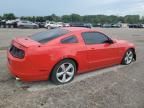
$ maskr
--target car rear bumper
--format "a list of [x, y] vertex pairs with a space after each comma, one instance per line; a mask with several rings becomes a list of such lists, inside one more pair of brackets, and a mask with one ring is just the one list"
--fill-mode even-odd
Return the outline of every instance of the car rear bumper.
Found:
[[32, 64], [25, 60], [21, 60], [12, 56], [8, 51], [7, 56], [7, 66], [9, 70], [13, 77], [18, 78], [23, 81], [34, 81], [47, 80], [50, 72], [47, 70], [41, 70], [37, 68], [32, 68], [35, 66], [32, 66]]

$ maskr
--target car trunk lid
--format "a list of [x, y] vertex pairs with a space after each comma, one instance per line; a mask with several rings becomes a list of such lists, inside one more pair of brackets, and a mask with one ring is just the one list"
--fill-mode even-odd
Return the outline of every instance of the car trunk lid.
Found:
[[28, 48], [28, 47], [40, 45], [41, 44], [27, 37], [22, 37], [24, 38], [17, 38], [13, 40], [15, 44], [16, 43], [17, 43], [23, 46], [24, 47]]

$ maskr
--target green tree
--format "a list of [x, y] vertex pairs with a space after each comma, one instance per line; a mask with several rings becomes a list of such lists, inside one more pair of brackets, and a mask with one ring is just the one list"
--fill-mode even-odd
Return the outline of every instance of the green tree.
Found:
[[62, 21], [66, 23], [70, 22], [71, 20], [71, 16], [69, 15], [63, 15], [61, 18]]
[[49, 16], [44, 16], [43, 19], [44, 21], [48, 20], [49, 21], [57, 21], [55, 22], [60, 21], [61, 21], [61, 17], [57, 16], [54, 14], [53, 14]]
[[33, 17], [29, 16], [28, 17], [27, 15], [26, 20], [33, 21], [35, 19]]
[[140, 21], [140, 16], [138, 15], [126, 15], [124, 18], [124, 22], [127, 23], [131, 23], [132, 24], [141, 22]]
[[7, 14], [3, 14], [3, 19], [7, 20], [11, 20], [16, 19], [15, 15], [12, 13], [5, 13]]
[[24, 16], [21, 16], [20, 19], [22, 20], [26, 20], [28, 19]]
[[47, 21], [45, 20], [51, 21], [52, 21], [52, 20], [51, 16], [44, 16], [44, 20]]
[[52, 21], [57, 21], [55, 22], [60, 21], [61, 21], [61, 18], [60, 17], [55, 15], [56, 14], [52, 14], [51, 17]]
[[37, 16], [36, 19], [37, 22], [44, 22], [45, 21], [44, 18], [45, 17]]
[[144, 16], [142, 16], [141, 19], [141, 23], [143, 23], [144, 25]]
[[[21, 19], [24, 20], [29, 20], [35, 22], [35, 21], [39, 22], [43, 22], [47, 20], [52, 21], [60, 21], [68, 23], [71, 22], [77, 22], [92, 23], [94, 25], [100, 24], [111, 23], [116, 23], [120, 22], [125, 23], [132, 23], [130, 24], [139, 23], [144, 23], [144, 16], [142, 17], [141, 17], [138, 15], [128, 15], [124, 16], [108, 15], [110, 16], [106, 15], [87, 15], [81, 16], [78, 14], [74, 14], [74, 13], [70, 15], [65, 15], [61, 16], [61, 17], [54, 14], [47, 16], [22, 16]], [[0, 16], [0, 19], [3, 19], [9, 20], [14, 19], [16, 18], [14, 14], [12, 13], [7, 13], [3, 15], [2, 18]]]
[[80, 15], [76, 14], [72, 14], [70, 15], [71, 19], [71, 22], [81, 22], [82, 21], [82, 17]]
[[83, 18], [83, 22], [90, 23], [97, 23], [97, 20], [95, 15], [85, 15], [87, 16], [83, 16], [82, 20]]

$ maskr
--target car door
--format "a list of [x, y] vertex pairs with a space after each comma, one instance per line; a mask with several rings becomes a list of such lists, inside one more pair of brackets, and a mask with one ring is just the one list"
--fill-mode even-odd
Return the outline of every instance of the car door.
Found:
[[82, 32], [82, 37], [85, 43], [87, 50], [87, 61], [89, 66], [87, 66], [91, 69], [99, 68], [109, 66], [116, 64], [118, 64], [119, 60], [119, 50], [117, 48], [117, 44], [116, 44], [108, 37], [102, 33], [98, 32], [84, 32], [83, 34]]
[[29, 28], [33, 28], [33, 23], [31, 22], [27, 22], [28, 29]]
[[25, 28], [29, 28], [29, 26], [28, 21], [24, 21], [23, 23]]

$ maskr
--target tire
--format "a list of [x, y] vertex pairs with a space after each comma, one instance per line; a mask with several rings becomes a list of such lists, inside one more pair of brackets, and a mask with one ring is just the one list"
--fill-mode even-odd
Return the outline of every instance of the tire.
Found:
[[124, 65], [128, 65], [133, 62], [134, 56], [134, 51], [132, 49], [128, 49], [125, 54], [123, 58], [122, 63]]
[[17, 28], [23, 29], [24, 27], [24, 25], [19, 25], [19, 27]]
[[58, 85], [60, 84], [64, 84], [72, 81], [74, 78], [76, 71], [76, 65], [74, 61], [69, 59], [65, 59], [65, 60], [60, 61], [54, 68], [52, 72], [51, 77], [52, 82]]
[[51, 27], [49, 26], [47, 26], [47, 29], [51, 29]]
[[34, 29], [38, 29], [38, 28], [35, 24], [32, 28]]

